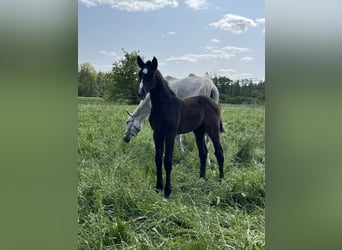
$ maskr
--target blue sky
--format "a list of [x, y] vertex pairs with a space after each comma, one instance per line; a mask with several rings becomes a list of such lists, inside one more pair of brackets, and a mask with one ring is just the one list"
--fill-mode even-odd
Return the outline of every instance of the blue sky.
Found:
[[134, 0], [78, 0], [78, 63], [90, 62], [99, 71], [111, 71], [112, 63], [119, 60], [123, 55], [122, 49], [129, 52], [138, 51], [146, 60], [156, 56], [159, 63], [159, 69], [164, 76], [169, 75], [180, 78], [192, 73], [202, 76], [207, 72], [212, 75], [227, 76], [233, 80], [244, 78], [265, 79], [265, 0], [217, 0], [213, 1], [201, 0], [144, 0], [140, 1]]

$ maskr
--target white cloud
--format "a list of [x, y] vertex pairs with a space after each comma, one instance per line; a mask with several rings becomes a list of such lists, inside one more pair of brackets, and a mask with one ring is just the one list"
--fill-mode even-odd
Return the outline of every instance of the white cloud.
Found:
[[117, 54], [116, 53], [111, 51], [112, 52], [106, 52], [108, 51], [100, 50], [102, 51], [98, 51], [98, 53], [110, 56], [115, 56], [116, 58]]
[[88, 7], [96, 6], [96, 2], [98, 1], [88, 0], [79, 0], [80, 2], [84, 4]]
[[226, 14], [222, 19], [216, 22], [210, 23], [209, 25], [220, 29], [222, 30], [229, 31], [235, 34], [240, 34], [247, 31], [249, 28], [256, 27], [258, 23], [251, 19], [242, 16], [231, 14]]
[[254, 60], [254, 58], [253, 57], [245, 56], [247, 57], [242, 57], [240, 60], [240, 62], [250, 62]]
[[217, 72], [217, 74], [222, 76], [226, 75], [226, 76], [231, 74], [235, 74], [238, 72], [234, 69], [218, 69]]
[[163, 38], [167, 36], [172, 36], [176, 35], [176, 32], [172, 31], [170, 31], [165, 34], [161, 34], [161, 35]]
[[213, 46], [206, 46], [205, 49], [213, 53], [228, 53], [226, 52], [233, 53], [240, 53], [249, 51], [249, 49], [247, 48], [242, 48], [231, 46], [226, 46], [219, 48], [221, 47]]
[[242, 79], [251, 78], [255, 76], [251, 73], [244, 72], [246, 73], [241, 73], [234, 75], [235, 78]]
[[219, 47], [211, 46], [206, 46], [205, 49], [208, 50], [213, 50], [218, 48]]
[[196, 10], [204, 8], [208, 5], [207, 4], [206, 0], [185, 0], [185, 2], [188, 6], [189, 7]]
[[93, 64], [93, 65], [97, 72], [110, 72], [112, 69], [112, 64]]
[[256, 18], [256, 23], [261, 24], [259, 25], [263, 25], [262, 35], [263, 34], [265, 34], [265, 18], [258, 18], [257, 20]]
[[253, 77], [253, 74], [251, 73], [246, 73], [248, 72], [243, 73], [239, 73], [237, 70], [233, 69], [219, 69], [216, 71], [216, 75], [221, 76], [230, 77], [228, 78], [236, 80], [241, 79], [249, 79]]
[[80, 2], [84, 4], [88, 7], [91, 7], [99, 5], [109, 5], [110, 7], [126, 11], [135, 12], [145, 11], [149, 11], [159, 9], [166, 7], [177, 7], [178, 5], [178, 1], [176, 0], [79, 0]]
[[231, 46], [226, 46], [221, 48], [214, 46], [206, 46], [205, 49], [205, 53], [201, 53], [197, 54], [191, 53], [180, 56], [173, 56], [167, 59], [168, 62], [181, 61], [193, 62], [193, 63], [197, 62], [201, 60], [220, 59], [231, 59], [231, 58], [236, 56], [237, 53], [242, 53], [250, 50], [247, 48], [242, 48]]
[[222, 42], [218, 39], [215, 38], [210, 41], [213, 43], [220, 43]]
[[243, 48], [231, 46], [226, 46], [221, 49], [224, 51], [228, 51], [234, 53], [240, 53], [249, 51], [249, 49], [247, 48]]
[[260, 24], [265, 24], [265, 18], [260, 18], [256, 19], [256, 22]]
[[216, 55], [211, 54], [207, 53], [201, 54], [195, 54], [189, 53], [191, 54], [188, 54], [181, 56], [178, 57], [172, 56], [166, 60], [167, 62], [180, 61], [197, 62], [201, 60], [206, 60], [214, 58], [217, 58]]

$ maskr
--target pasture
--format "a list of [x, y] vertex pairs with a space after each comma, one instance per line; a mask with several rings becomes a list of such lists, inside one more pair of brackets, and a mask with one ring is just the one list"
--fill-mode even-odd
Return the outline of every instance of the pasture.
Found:
[[175, 144], [172, 175], [172, 193], [168, 202], [163, 202], [163, 193], [155, 193], [156, 172], [154, 160], [154, 146], [152, 138], [152, 131], [146, 118], [142, 130], [128, 145], [122, 139], [127, 117], [126, 110], [133, 111], [136, 106], [120, 105], [105, 102], [98, 98], [79, 98], [78, 103], [78, 214], [78, 239], [79, 249], [250, 249], [265, 249], [265, 148], [265, 125], [264, 106], [241, 106], [221, 104], [223, 125], [225, 130], [221, 137], [225, 160], [224, 168], [225, 176], [224, 182], [219, 183], [218, 168], [212, 144], [209, 145], [209, 154], [211, 165], [207, 166], [206, 182], [199, 182], [199, 158], [193, 132], [182, 136], [186, 153], [181, 153]]

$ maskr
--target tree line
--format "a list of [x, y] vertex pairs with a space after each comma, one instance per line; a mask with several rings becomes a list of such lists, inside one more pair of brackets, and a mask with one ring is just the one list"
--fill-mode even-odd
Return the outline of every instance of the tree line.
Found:
[[[80, 64], [78, 68], [78, 96], [97, 97], [103, 97], [105, 100], [119, 103], [138, 104], [140, 100], [137, 94], [137, 77], [138, 67], [136, 61], [138, 53], [137, 51], [129, 52], [124, 51], [124, 57], [117, 62], [113, 63], [111, 72], [97, 72], [93, 66], [89, 63]], [[245, 104], [264, 104], [265, 100], [265, 81], [254, 82], [248, 79], [238, 80], [234, 81], [227, 77], [223, 76], [215, 76], [211, 78], [218, 89], [220, 93], [220, 103]]]
[[255, 82], [249, 79], [238, 80], [234, 81], [224, 76], [216, 76], [212, 78], [214, 83], [217, 87], [219, 91], [220, 95], [220, 103], [243, 104], [265, 104], [265, 82], [263, 81]]

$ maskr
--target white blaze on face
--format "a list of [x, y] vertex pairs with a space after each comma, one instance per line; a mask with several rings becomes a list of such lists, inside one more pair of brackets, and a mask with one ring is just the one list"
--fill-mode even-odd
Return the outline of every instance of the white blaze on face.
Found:
[[139, 86], [139, 90], [141, 90], [143, 87], [143, 80], [141, 79]]
[[[143, 79], [141, 79], [139, 86], [139, 90], [141, 93], [143, 86]], [[148, 72], [148, 69], [146, 68], [145, 67], [142, 71], [142, 72], [145, 76]]]

